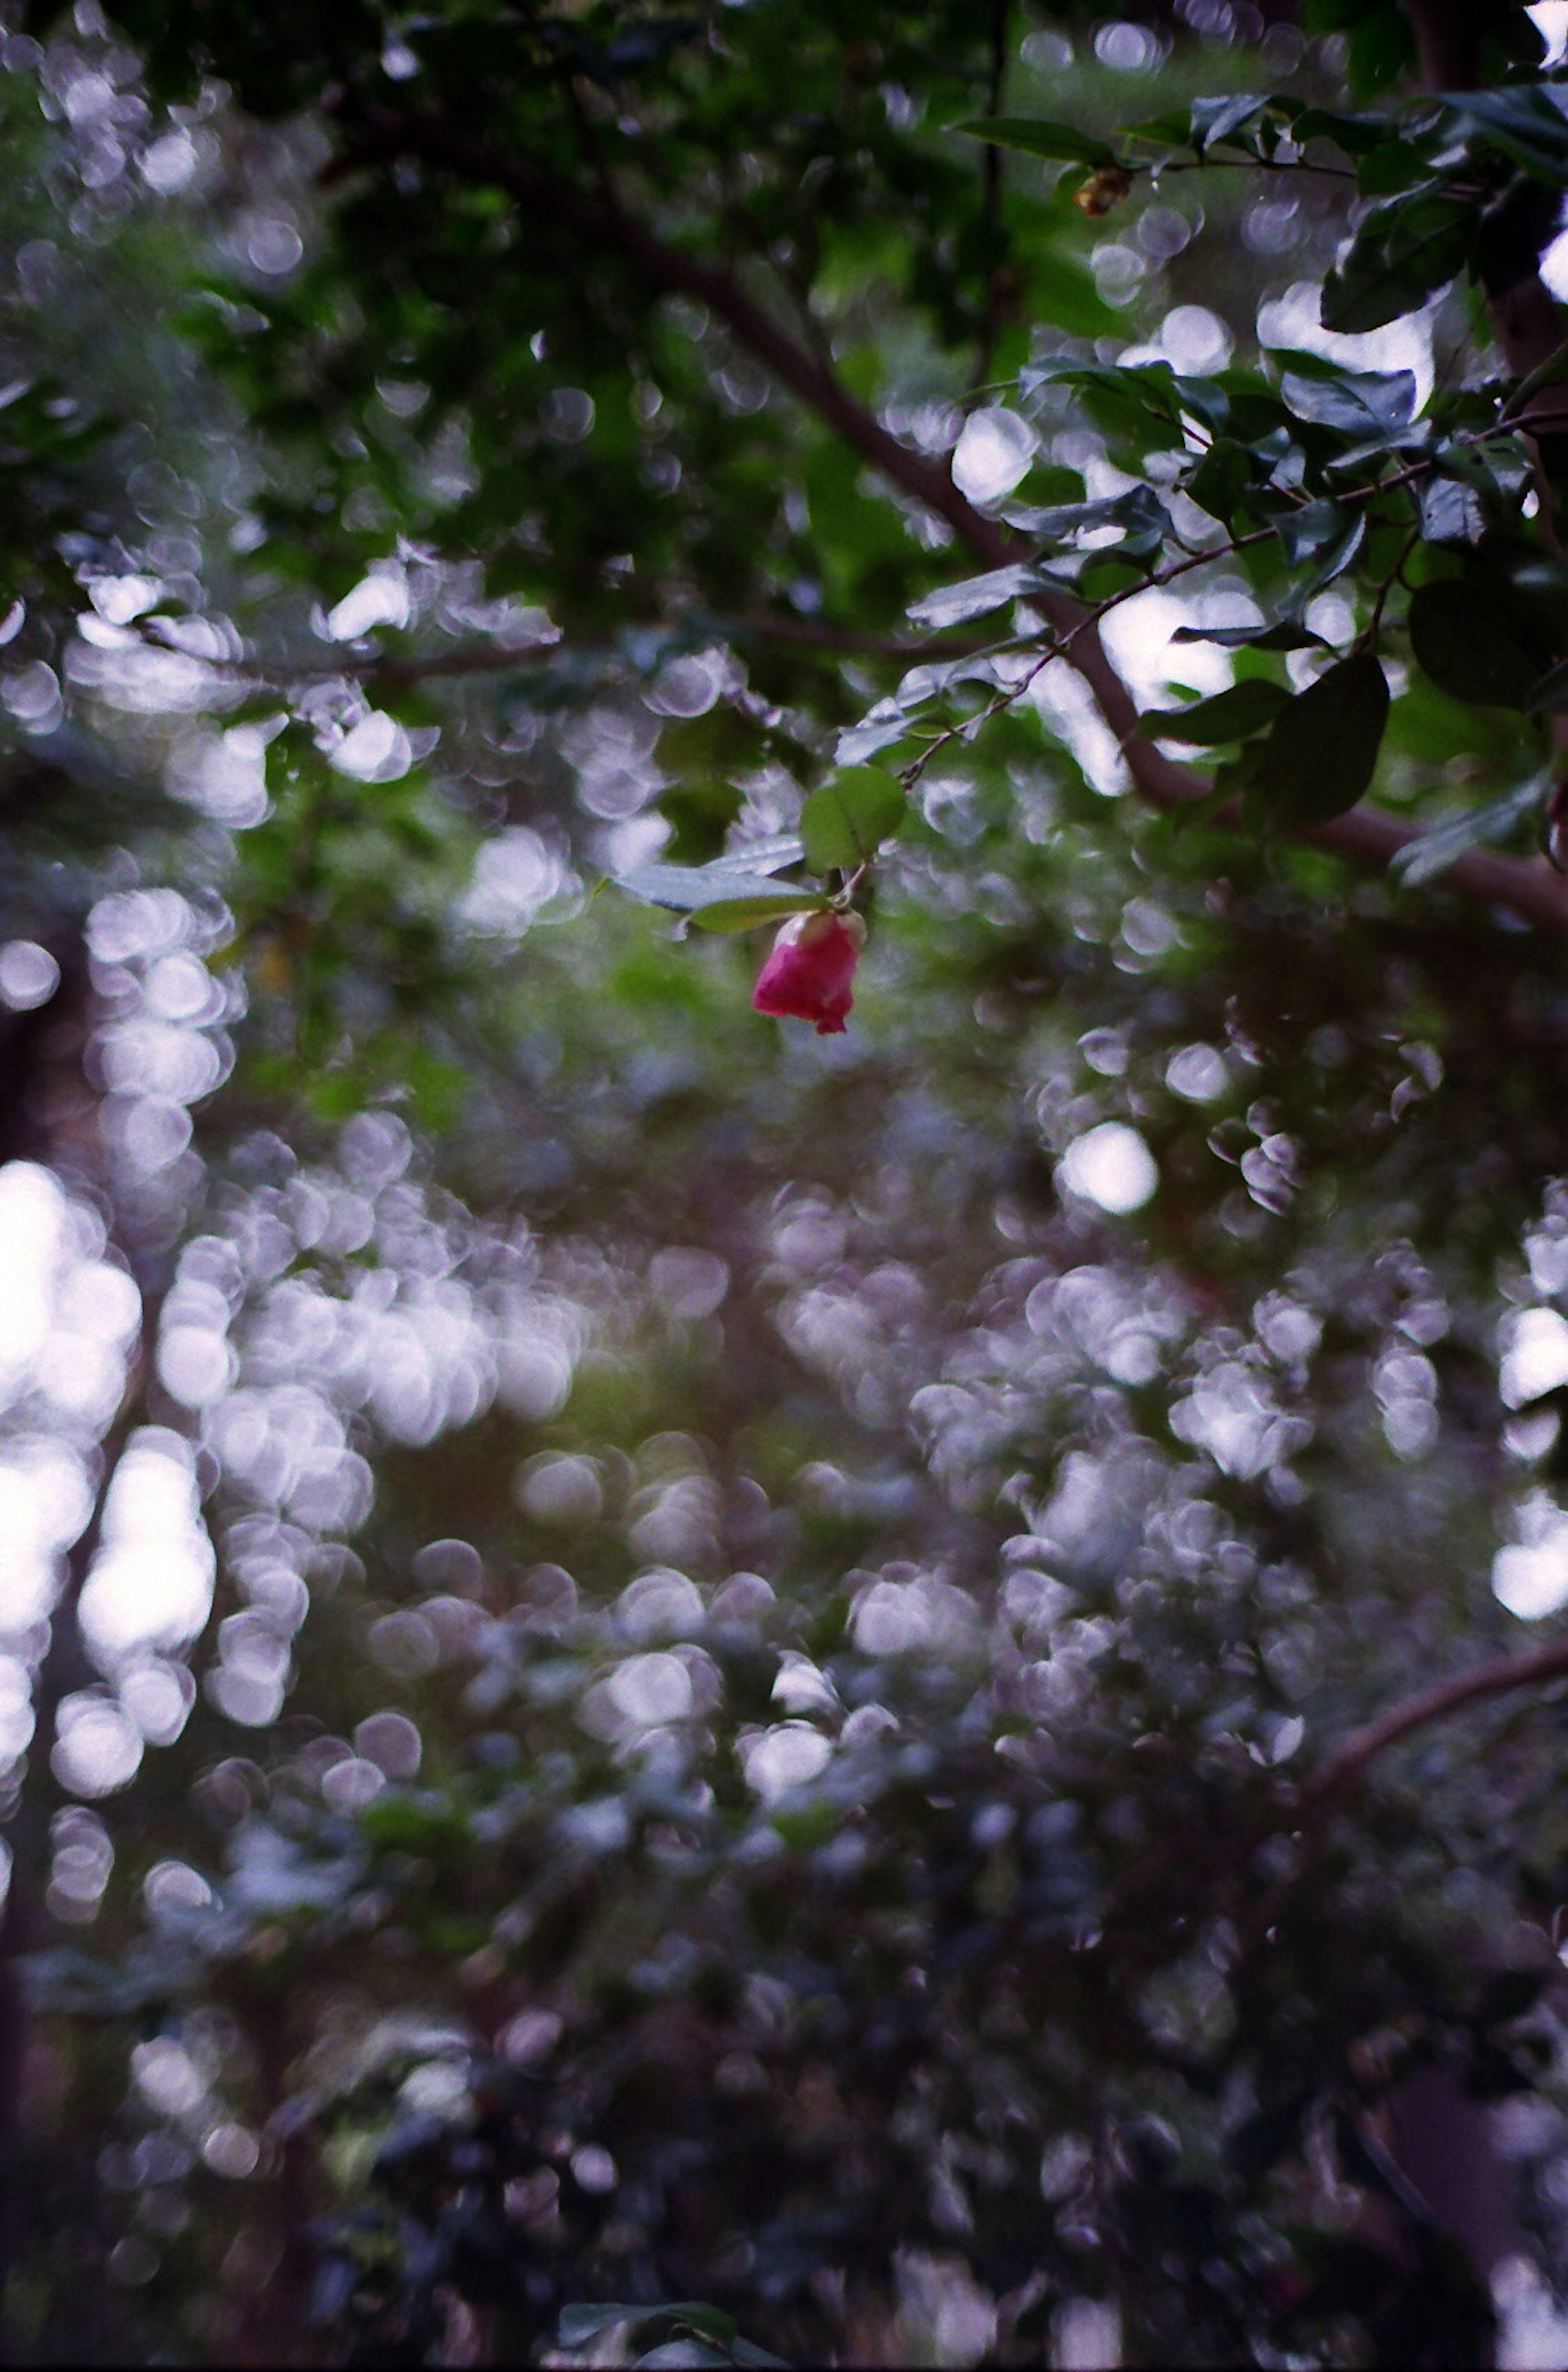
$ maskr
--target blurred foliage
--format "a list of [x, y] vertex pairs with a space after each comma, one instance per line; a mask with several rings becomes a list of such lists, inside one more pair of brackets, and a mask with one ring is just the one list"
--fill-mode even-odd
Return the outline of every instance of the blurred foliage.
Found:
[[[1466, 890], [1458, 860], [1551, 837], [1568, 597], [1556, 531], [1555, 349], [1523, 360], [1493, 334], [1554, 229], [1568, 158], [1561, 87], [1522, 9], [1486, 10], [1473, 91], [1419, 92], [1408, 17], [1383, 0], [1132, 6], [462, 5], [434, 11], [125, 5], [12, 10], [0, 41], [0, 1309], [5, 1803], [15, 1865], [0, 1971], [6, 2348], [33, 2362], [1482, 2364], [1510, 2298], [1548, 2315], [1564, 2246], [1562, 1683], [1484, 1691], [1332, 1774], [1334, 1750], [1418, 1693], [1562, 1637], [1568, 1247], [1562, 942]], [[849, 1033], [825, 1041], [753, 1013], [751, 923], [830, 901], [869, 920]], [[1369, 792], [1419, 830], [1386, 876], [1303, 837]], [[1135, 705], [1111, 731], [1063, 661], [1071, 598], [1099, 618]], [[1186, 813], [1141, 803], [1126, 771], [1201, 754]], [[1453, 2209], [1439, 2178], [1469, 2157], [1491, 2203]], [[1421, 2154], [1411, 2104], [1436, 2098], [1447, 2139]]]

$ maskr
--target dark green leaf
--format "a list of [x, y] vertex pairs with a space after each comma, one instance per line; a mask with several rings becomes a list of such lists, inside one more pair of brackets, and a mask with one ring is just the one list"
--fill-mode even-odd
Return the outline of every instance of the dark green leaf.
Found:
[[1082, 164], [1090, 167], [1114, 167], [1118, 161], [1115, 150], [1102, 139], [1055, 121], [1010, 118], [967, 119], [951, 126], [952, 130], [992, 144], [1016, 149], [1041, 158]]
[[1144, 736], [1210, 745], [1244, 738], [1266, 727], [1290, 694], [1278, 684], [1250, 678], [1180, 710], [1146, 711], [1140, 720], [1138, 731]]
[[1326, 648], [1324, 638], [1297, 621], [1289, 618], [1257, 626], [1216, 627], [1182, 627], [1176, 630], [1171, 638], [1176, 643], [1212, 643], [1225, 648], [1254, 648], [1287, 652], [1314, 645]]
[[1415, 886], [1439, 876], [1474, 846], [1503, 841], [1527, 815], [1540, 808], [1551, 787], [1551, 777], [1542, 774], [1515, 788], [1497, 800], [1452, 819], [1411, 841], [1392, 858], [1389, 870], [1406, 886]]
[[1317, 136], [1333, 140], [1347, 155], [1365, 156], [1400, 141], [1397, 129], [1387, 118], [1313, 107], [1296, 113], [1291, 126], [1293, 137], [1304, 145]]
[[1449, 114], [1458, 129], [1499, 149], [1533, 176], [1560, 186], [1568, 180], [1568, 119], [1551, 91], [1537, 83], [1502, 90], [1468, 92], [1448, 100]]
[[1213, 145], [1226, 142], [1245, 145], [1256, 154], [1256, 143], [1237, 143], [1236, 135], [1271, 103], [1266, 97], [1235, 95], [1220, 98], [1201, 98], [1192, 102], [1187, 137], [1201, 155]]
[[1405, 425], [1413, 413], [1416, 383], [1413, 372], [1403, 370], [1389, 373], [1337, 371], [1320, 376], [1292, 369], [1282, 374], [1281, 391], [1293, 413], [1304, 420], [1338, 428], [1360, 437]]
[[1356, 520], [1358, 514], [1325, 498], [1282, 514], [1274, 522], [1276, 532], [1293, 569], [1310, 564], [1335, 549]]
[[802, 811], [801, 829], [807, 866], [816, 874], [854, 869], [872, 857], [881, 843], [898, 831], [907, 806], [906, 793], [894, 778], [874, 768], [859, 767], [845, 771], [809, 796]]
[[777, 890], [719, 900], [691, 912], [692, 927], [714, 933], [737, 933], [778, 922], [795, 913], [819, 910], [823, 901], [807, 892], [782, 888]]
[[1377, 659], [1363, 652], [1332, 667], [1279, 710], [1265, 738], [1255, 747], [1249, 773], [1249, 807], [1261, 820], [1292, 828], [1307, 828], [1329, 821], [1356, 805], [1371, 783], [1388, 715], [1389, 692]]
[[1540, 669], [1511, 632], [1504, 615], [1482, 589], [1457, 579], [1420, 587], [1411, 599], [1408, 619], [1411, 645], [1418, 663], [1434, 684], [1456, 699], [1523, 710], [1530, 706]]
[[1378, 328], [1418, 308], [1462, 270], [1476, 221], [1476, 210], [1468, 200], [1453, 197], [1440, 184], [1431, 184], [1373, 212], [1363, 225], [1346, 258], [1326, 279], [1321, 304], [1322, 327], [1334, 332], [1358, 332]]
[[1439, 544], [1475, 545], [1485, 530], [1486, 516], [1481, 499], [1472, 487], [1445, 476], [1432, 476], [1421, 481], [1416, 491], [1423, 535], [1426, 541]]

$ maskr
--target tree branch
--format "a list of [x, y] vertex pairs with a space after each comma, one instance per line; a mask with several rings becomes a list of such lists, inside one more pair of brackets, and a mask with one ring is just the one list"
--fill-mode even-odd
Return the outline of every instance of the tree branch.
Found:
[[1310, 1808], [1317, 1818], [1325, 1818], [1360, 1780], [1372, 1762], [1414, 1732], [1482, 1701], [1568, 1675], [1568, 1642], [1561, 1641], [1527, 1656], [1495, 1661], [1468, 1674], [1435, 1685], [1397, 1704], [1346, 1739], [1303, 1786], [1299, 1800], [1304, 1810]]
[[[701, 303], [790, 390], [891, 484], [924, 506], [988, 568], [1017, 560], [1021, 548], [1007, 529], [978, 509], [956, 485], [948, 464], [902, 444], [844, 386], [825, 359], [798, 344], [728, 269], [706, 261], [655, 234], [611, 193], [594, 195], [542, 168], [471, 140], [437, 118], [395, 112], [356, 93], [340, 103], [340, 120], [363, 136], [348, 164], [370, 165], [405, 155], [469, 182], [501, 190], [524, 210], [563, 224], [588, 245], [618, 252], [643, 273], [652, 287]], [[1132, 738], [1139, 714], [1126, 685], [1080, 606], [1065, 596], [1040, 596], [1031, 603], [1061, 641], [1073, 636], [1068, 660], [1086, 683], [1124, 756], [1135, 790], [1149, 806], [1170, 812], [1204, 795], [1203, 785], [1151, 744]], [[1445, 883], [1559, 936], [1568, 936], [1568, 888], [1544, 861], [1532, 862], [1471, 850], [1446, 870]], [[1422, 834], [1419, 827], [1363, 806], [1301, 836], [1312, 843], [1365, 866], [1384, 871], [1391, 856]]]

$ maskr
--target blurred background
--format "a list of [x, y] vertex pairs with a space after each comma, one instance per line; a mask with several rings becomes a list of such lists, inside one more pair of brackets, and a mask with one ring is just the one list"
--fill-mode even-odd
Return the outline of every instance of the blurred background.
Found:
[[[1483, 366], [1485, 316], [1462, 291], [1356, 337], [1320, 330], [1317, 293], [1344, 236], [1348, 168], [1179, 169], [1087, 210], [1081, 168], [985, 147], [947, 127], [985, 112], [1109, 129], [1261, 89], [1353, 111], [1413, 86], [1411, 25], [1392, 5], [788, 6], [273, 8], [5, 10], [0, 122], [0, 1736], [9, 1877], [0, 1972], [5, 2348], [16, 2363], [1551, 2364], [1563, 2360], [1564, 1702], [1547, 1683], [1412, 1730], [1312, 1827], [1302, 1791], [1348, 1736], [1430, 1685], [1562, 1639], [1568, 1024], [1561, 942], [1481, 903], [1139, 808], [1114, 733], [1064, 666], [1033, 680], [942, 591], [972, 572], [947, 519], [880, 469], [856, 421], [952, 479], [983, 517], [1119, 495], [1164, 466], [1148, 436], [1050, 368], [1144, 359], [1214, 377], [1281, 347], [1445, 385]], [[762, 846], [840, 757], [873, 759], [914, 722], [936, 737], [868, 890], [870, 937], [842, 1037], [750, 1010], [765, 937], [685, 936], [606, 877]], [[1540, 725], [1400, 671], [1378, 796], [1430, 818], [1537, 773]], [[1258, 622], [1270, 581], [1238, 559], [1121, 604], [1105, 636], [1140, 705], [1227, 685], [1237, 655], [1171, 634]], [[1342, 644], [1365, 597], [1330, 584], [1305, 623]]]

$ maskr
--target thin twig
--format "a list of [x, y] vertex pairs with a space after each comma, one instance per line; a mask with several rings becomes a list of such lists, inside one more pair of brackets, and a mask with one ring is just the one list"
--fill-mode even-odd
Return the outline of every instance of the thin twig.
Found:
[[1296, 1796], [1299, 1844], [1294, 1863], [1262, 1896], [1247, 1919], [1237, 1946], [1237, 1962], [1247, 1959], [1265, 1941], [1320, 1855], [1331, 1826], [1346, 1799], [1376, 1760], [1415, 1732], [1480, 1703], [1568, 1675], [1568, 1641], [1560, 1641], [1528, 1655], [1498, 1660], [1405, 1699], [1352, 1735], [1305, 1781]]
[[[822, 356], [799, 345], [731, 272], [663, 238], [618, 203], [610, 204], [525, 158], [469, 140], [438, 118], [402, 114], [358, 99], [341, 114], [362, 141], [356, 161], [368, 165], [408, 154], [465, 180], [501, 190], [529, 214], [559, 224], [591, 246], [613, 248], [639, 270], [649, 287], [701, 302], [794, 394], [888, 480], [944, 521], [984, 565], [1007, 566], [1021, 555], [1016, 537], [970, 502], [955, 483], [948, 464], [902, 444], [854, 396]], [[1501, 907], [1560, 936], [1568, 936], [1568, 897], [1548, 865], [1470, 850], [1445, 871], [1445, 885]], [[1139, 715], [1125, 683], [1077, 601], [1057, 595], [1034, 603], [1063, 640], [1073, 634], [1072, 659], [1117, 742], [1128, 742]], [[1313, 844], [1381, 872], [1396, 852], [1421, 836], [1421, 827], [1364, 806], [1300, 835]], [[1160, 811], [1178, 810], [1203, 794], [1188, 771], [1145, 742], [1128, 750], [1128, 762], [1138, 795]], [[1386, 488], [1432, 465], [1424, 462], [1379, 483]]]

